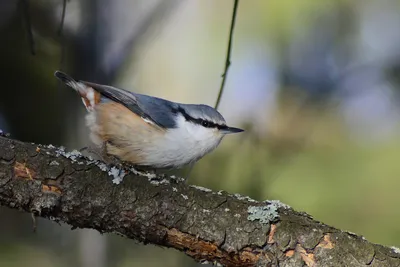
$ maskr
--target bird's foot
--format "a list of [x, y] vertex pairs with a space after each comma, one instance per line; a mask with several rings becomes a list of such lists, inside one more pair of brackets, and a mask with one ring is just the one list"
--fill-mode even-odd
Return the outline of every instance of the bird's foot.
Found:
[[186, 172], [182, 178], [183, 178], [184, 183], [188, 183], [187, 182], [191, 174], [195, 163], [190, 163]]
[[123, 164], [122, 163], [117, 157], [110, 155], [107, 154], [105, 149], [102, 146], [101, 148], [95, 147], [85, 147], [79, 150], [81, 152], [86, 151], [91, 154], [93, 154], [99, 158], [99, 160], [103, 161], [108, 167], [115, 166], [120, 166]]

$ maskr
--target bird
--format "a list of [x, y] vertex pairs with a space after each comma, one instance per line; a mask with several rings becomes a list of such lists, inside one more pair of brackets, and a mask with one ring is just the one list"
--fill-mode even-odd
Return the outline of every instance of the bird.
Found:
[[174, 102], [164, 99], [137, 93], [114, 87], [75, 79], [63, 72], [56, 70], [54, 76], [78, 93], [87, 111], [86, 124], [89, 129], [91, 140], [106, 158], [111, 157], [136, 166], [148, 167], [156, 169], [179, 169], [189, 164], [193, 164], [215, 149], [220, 143], [224, 136], [228, 134], [243, 132], [243, 129], [227, 126], [225, 118], [215, 109], [205, 104], [185, 104]]

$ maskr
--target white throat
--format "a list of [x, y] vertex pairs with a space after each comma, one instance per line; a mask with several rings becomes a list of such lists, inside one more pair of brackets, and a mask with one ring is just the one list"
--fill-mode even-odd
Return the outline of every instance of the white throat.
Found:
[[204, 127], [193, 123], [186, 120], [182, 115], [178, 115], [177, 120], [177, 127], [166, 131], [165, 138], [160, 147], [163, 147], [168, 154], [166, 156], [166, 160], [171, 159], [174, 163], [174, 165], [184, 165], [198, 160], [208, 153], [215, 149], [219, 144], [223, 137], [223, 135], [217, 129]]

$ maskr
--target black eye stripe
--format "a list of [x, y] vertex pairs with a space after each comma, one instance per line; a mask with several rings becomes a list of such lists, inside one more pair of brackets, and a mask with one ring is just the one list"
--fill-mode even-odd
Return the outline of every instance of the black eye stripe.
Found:
[[213, 122], [201, 119], [197, 119], [192, 117], [188, 114], [187, 114], [185, 110], [181, 108], [180, 108], [172, 110], [175, 113], [180, 113], [186, 120], [202, 126], [207, 128], [211, 128], [226, 129], [227, 127], [228, 126], [224, 125], [217, 124]]
[[199, 122], [203, 127], [212, 128], [216, 128], [218, 125], [212, 122], [200, 119], [199, 118]]

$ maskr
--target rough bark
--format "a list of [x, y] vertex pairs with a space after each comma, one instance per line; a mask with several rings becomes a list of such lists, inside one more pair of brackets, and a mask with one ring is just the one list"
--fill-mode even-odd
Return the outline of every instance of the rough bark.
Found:
[[132, 170], [128, 172], [120, 184], [113, 183], [112, 175], [117, 183], [121, 175], [119, 171], [105, 169], [103, 164], [83, 157], [76, 153], [67, 153], [52, 146], [42, 146], [0, 137], [0, 205], [25, 211], [48, 219], [66, 223], [75, 228], [92, 228], [102, 232], [114, 233], [143, 242], [178, 249], [197, 261], [216, 263], [226, 266], [400, 266], [400, 253], [396, 249], [370, 243], [362, 237], [333, 228], [315, 220], [308, 214], [298, 212], [277, 201], [258, 202], [249, 198], [189, 185], [174, 177], [157, 176]]

